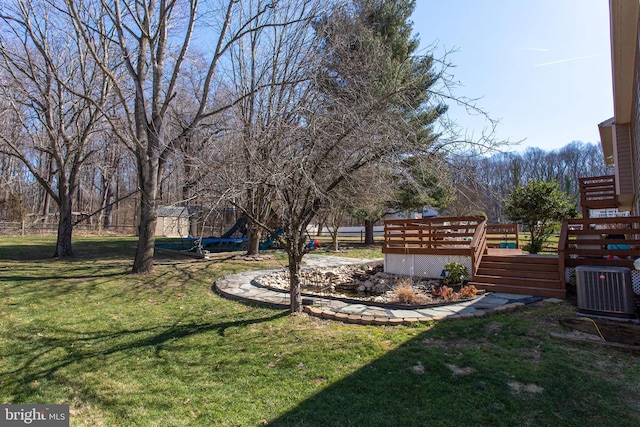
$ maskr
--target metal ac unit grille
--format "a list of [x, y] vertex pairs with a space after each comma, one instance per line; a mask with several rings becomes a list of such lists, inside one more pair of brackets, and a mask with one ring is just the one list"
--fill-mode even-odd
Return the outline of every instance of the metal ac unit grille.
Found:
[[633, 315], [635, 310], [633, 297], [631, 273], [630, 269], [619, 267], [594, 267], [580, 266], [575, 268], [577, 289], [578, 311], [585, 313], [627, 317]]

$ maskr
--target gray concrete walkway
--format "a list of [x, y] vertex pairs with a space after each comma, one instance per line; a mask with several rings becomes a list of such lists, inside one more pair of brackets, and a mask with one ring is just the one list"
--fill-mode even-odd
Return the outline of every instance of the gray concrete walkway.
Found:
[[[540, 298], [524, 295], [500, 293], [486, 293], [473, 300], [425, 309], [404, 309], [386, 308], [368, 305], [356, 300], [347, 302], [315, 296], [311, 297], [304, 296], [305, 311], [311, 315], [323, 318], [361, 324], [404, 324], [462, 318], [479, 317], [492, 313], [511, 311], [528, 303], [539, 300]], [[250, 271], [223, 276], [216, 281], [214, 285], [216, 292], [230, 299], [257, 302], [284, 309], [289, 307], [289, 293], [271, 290], [254, 284], [254, 279], [263, 275], [271, 273], [280, 269]], [[375, 260], [346, 258], [309, 254], [304, 257], [304, 268], [316, 268], [367, 263]]]

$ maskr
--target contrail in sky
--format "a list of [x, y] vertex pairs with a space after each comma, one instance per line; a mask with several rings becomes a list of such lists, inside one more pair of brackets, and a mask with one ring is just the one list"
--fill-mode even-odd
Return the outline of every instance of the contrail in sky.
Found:
[[582, 59], [590, 58], [591, 57], [598, 56], [598, 54], [594, 54], [590, 55], [582, 56], [570, 58], [554, 61], [533, 65], [536, 67], [546, 66], [549, 65], [566, 62]]
[[547, 52], [551, 51], [551, 49], [545, 48], [524, 48], [524, 50], [533, 51]]

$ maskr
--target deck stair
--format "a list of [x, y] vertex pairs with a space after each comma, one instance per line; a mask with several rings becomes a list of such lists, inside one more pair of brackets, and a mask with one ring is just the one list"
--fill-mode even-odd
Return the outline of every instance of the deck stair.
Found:
[[566, 292], [560, 276], [558, 255], [526, 255], [522, 254], [512, 255], [500, 254], [498, 255], [484, 255], [481, 260], [477, 271], [470, 283], [478, 288], [493, 292], [502, 292], [547, 297], [566, 298]]

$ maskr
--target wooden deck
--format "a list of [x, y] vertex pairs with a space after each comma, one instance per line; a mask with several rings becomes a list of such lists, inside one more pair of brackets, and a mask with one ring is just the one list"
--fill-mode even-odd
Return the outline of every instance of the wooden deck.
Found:
[[597, 218], [568, 220], [563, 223], [558, 246], [558, 255], [533, 255], [523, 254], [517, 243], [517, 227], [513, 225], [489, 226], [483, 218], [473, 217], [457, 217], [385, 221], [385, 242], [383, 248], [383, 254], [431, 256], [435, 258], [458, 257], [467, 257], [470, 261], [471, 282], [478, 288], [494, 291], [562, 298], [566, 297], [566, 269], [582, 265], [599, 266], [620, 266], [633, 269], [633, 261], [640, 257], [640, 217]]
[[479, 288], [493, 291], [565, 298], [565, 284], [560, 278], [558, 256], [545, 257], [525, 255], [519, 247], [518, 227], [514, 224], [487, 225], [483, 217], [453, 217], [410, 220], [401, 220], [385, 221], [385, 241], [382, 253], [408, 256], [413, 255], [438, 258], [470, 259], [471, 283]]

